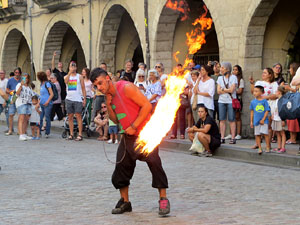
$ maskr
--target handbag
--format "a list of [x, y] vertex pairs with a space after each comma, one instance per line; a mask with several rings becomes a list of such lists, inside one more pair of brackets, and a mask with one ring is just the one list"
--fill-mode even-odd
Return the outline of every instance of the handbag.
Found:
[[[231, 93], [229, 93], [230, 96], [232, 100], [232, 106], [235, 112], [236, 111], [241, 111], [241, 105], [240, 101], [236, 98], [233, 98]], [[223, 77], [223, 81], [226, 88], [226, 89], [230, 88], [228, 86], [230, 77], [229, 75], [228, 81], [227, 85], [224, 79], [224, 75]]]

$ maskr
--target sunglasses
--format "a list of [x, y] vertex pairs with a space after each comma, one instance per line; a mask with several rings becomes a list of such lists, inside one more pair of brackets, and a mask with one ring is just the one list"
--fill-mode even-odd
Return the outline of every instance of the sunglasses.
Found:
[[161, 68], [161, 66], [155, 66], [155, 68]]
[[108, 108], [106, 106], [102, 106], [101, 108]]
[[144, 78], [144, 76], [137, 76], [140, 78]]

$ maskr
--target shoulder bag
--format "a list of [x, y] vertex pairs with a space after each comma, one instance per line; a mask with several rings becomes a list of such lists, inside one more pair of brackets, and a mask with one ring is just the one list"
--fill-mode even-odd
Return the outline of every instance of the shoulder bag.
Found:
[[[235, 112], [236, 111], [241, 111], [241, 104], [240, 102], [237, 98], [233, 98], [231, 93], [229, 93], [230, 96], [232, 100], [232, 106]], [[230, 74], [228, 78], [228, 83], [226, 84], [224, 77], [223, 75], [223, 81], [226, 88], [227, 89], [229, 89], [229, 86]]]

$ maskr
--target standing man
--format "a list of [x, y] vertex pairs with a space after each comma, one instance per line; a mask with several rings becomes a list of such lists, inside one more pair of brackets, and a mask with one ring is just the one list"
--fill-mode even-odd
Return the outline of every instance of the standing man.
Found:
[[[67, 87], [66, 106], [67, 113], [69, 121], [70, 136], [66, 139], [69, 140], [73, 140], [74, 138], [74, 125], [73, 121], [74, 113], [77, 120], [79, 133], [76, 139], [74, 140], [78, 141], [82, 141], [83, 140], [82, 136], [83, 124], [82, 117], [81, 115], [83, 107], [85, 107], [86, 101], [86, 92], [85, 87], [84, 80], [82, 76], [76, 72], [77, 68], [76, 62], [72, 61], [69, 66], [69, 73], [64, 77], [65, 83]], [[82, 98], [83, 95], [83, 100]]]
[[123, 80], [116, 83], [112, 82], [106, 71], [96, 67], [91, 73], [91, 80], [96, 87], [103, 93], [106, 95], [107, 106], [110, 118], [115, 124], [119, 124], [123, 134], [117, 153], [117, 162], [112, 177], [112, 182], [115, 188], [120, 190], [120, 194], [121, 198], [114, 209], [112, 210], [112, 214], [121, 214], [125, 212], [131, 212], [132, 210], [131, 204], [129, 200], [129, 189], [130, 181], [133, 175], [137, 159], [146, 162], [152, 174], [152, 187], [157, 188], [160, 196], [159, 205], [159, 215], [167, 215], [170, 211], [170, 204], [166, 194], [166, 188], [168, 188], [168, 182], [167, 177], [162, 167], [161, 159], [160, 159], [157, 148], [147, 156], [135, 150], [136, 142], [140, 131], [147, 121], [149, 117], [152, 107], [150, 103], [138, 88], [133, 84]]
[[[6, 93], [10, 95], [12, 95], [15, 91], [17, 84], [21, 82], [21, 73], [22, 75], [21, 67], [20, 69], [19, 67], [14, 70], [14, 77], [10, 78], [8, 81], [6, 89]], [[13, 134], [13, 120], [16, 110], [16, 106], [14, 102], [11, 102], [8, 107], [9, 121], [9, 129], [7, 133], [6, 134], [7, 136]]]
[[125, 63], [125, 71], [122, 72], [120, 78], [122, 80], [129, 81], [133, 83], [135, 79], [135, 73], [136, 72], [132, 71], [133, 65], [133, 61], [131, 60], [127, 60]]
[[56, 69], [55, 64], [55, 58], [58, 54], [58, 52], [54, 50], [52, 60], [52, 64], [51, 68], [53, 73], [56, 74], [57, 80], [60, 86], [61, 90], [61, 107], [62, 105], [64, 116], [65, 114], [65, 107], [66, 89], [66, 85], [64, 81], [64, 77], [68, 74], [67, 73], [63, 71], [63, 63], [60, 61], [58, 62], [57, 67]]
[[[9, 128], [9, 119], [8, 119], [9, 117], [7, 109], [8, 106], [6, 104], [6, 100], [2, 97], [0, 95], [0, 116], [3, 111], [4, 111], [6, 116], [6, 120], [8, 128]], [[6, 93], [6, 89], [8, 81], [7, 77], [6, 79], [5, 76], [5, 70], [0, 70], [0, 89], [5, 93]], [[5, 133], [8, 132], [7, 130]]]

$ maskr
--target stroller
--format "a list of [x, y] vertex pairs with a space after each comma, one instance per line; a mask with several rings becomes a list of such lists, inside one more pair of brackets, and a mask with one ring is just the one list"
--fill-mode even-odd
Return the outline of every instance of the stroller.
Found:
[[[87, 137], [91, 137], [92, 133], [92, 132], [89, 128], [90, 123], [89, 120], [89, 110], [88, 112], [90, 101], [86, 101], [88, 102], [84, 108], [83, 109], [81, 116], [82, 116], [83, 126], [83, 132], [86, 132]], [[64, 130], [61, 136], [65, 139], [69, 134], [70, 136], [69, 119], [67, 116], [64, 121], [64, 126], [63, 124]], [[77, 133], [79, 132], [77, 120], [75, 116], [75, 114], [73, 118], [74, 130], [74, 137], [77, 137]]]

